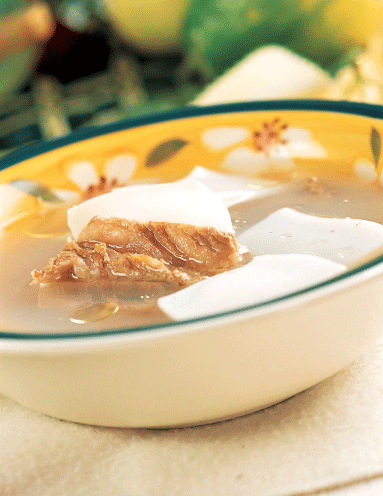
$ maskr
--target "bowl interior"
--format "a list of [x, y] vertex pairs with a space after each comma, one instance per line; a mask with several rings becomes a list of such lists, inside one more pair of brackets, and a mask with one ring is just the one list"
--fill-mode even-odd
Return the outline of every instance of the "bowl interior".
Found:
[[[224, 180], [219, 187], [232, 211], [237, 217], [236, 232], [241, 234], [246, 226], [241, 226], [241, 217], [249, 207], [249, 196], [257, 192], [258, 207], [253, 215], [254, 222], [259, 222], [274, 212], [285, 207], [321, 217], [363, 219], [380, 224], [382, 220], [379, 204], [383, 190], [383, 162], [381, 158], [382, 112], [378, 107], [360, 104], [304, 101], [250, 103], [204, 108], [193, 108], [167, 114], [120, 123], [80, 133], [32, 147], [0, 159], [0, 222], [3, 250], [2, 266], [13, 259], [9, 257], [10, 248], [4, 248], [4, 239], [11, 235], [19, 240], [14, 243], [21, 254], [25, 251], [20, 245], [26, 237], [36, 246], [43, 242], [53, 251], [58, 238], [67, 235], [66, 214], [67, 207], [94, 188], [105, 189], [117, 185], [176, 181], [196, 172], [214, 186], [219, 182], [215, 174], [240, 178], [242, 186], [225, 192]], [[378, 242], [366, 258], [347, 265], [349, 271], [336, 277], [347, 277], [351, 273], [382, 261]], [[6, 336], [38, 338], [40, 332], [31, 333], [15, 324], [0, 324]], [[112, 332], [129, 332], [153, 328], [146, 321], [128, 326], [121, 321]], [[107, 320], [95, 324], [92, 333], [108, 331]], [[295, 193], [281, 196], [279, 192], [292, 186]], [[27, 291], [29, 271], [26, 275], [23, 295]], [[347, 191], [339, 193], [341, 184], [347, 184]], [[275, 299], [271, 297], [258, 304], [264, 305]], [[44, 305], [44, 295], [39, 294], [39, 304]], [[278, 199], [272, 205], [267, 199], [273, 196]], [[43, 336], [57, 334], [44, 329]], [[102, 311], [114, 313], [112, 305]], [[79, 336], [81, 332], [60, 333]], [[56, 302], [60, 302], [60, 294], [55, 293]], [[307, 193], [309, 200], [304, 200], [302, 195]], [[333, 203], [333, 212], [327, 209]], [[207, 315], [197, 318], [212, 318]], [[27, 309], [24, 318], [28, 320]]]

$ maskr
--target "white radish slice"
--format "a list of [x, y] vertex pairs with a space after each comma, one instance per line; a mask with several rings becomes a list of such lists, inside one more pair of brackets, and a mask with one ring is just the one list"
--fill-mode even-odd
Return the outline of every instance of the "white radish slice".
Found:
[[191, 319], [210, 315], [252, 305], [285, 295], [305, 288], [331, 278], [345, 271], [345, 266], [316, 256], [292, 254], [283, 254], [281, 255], [263, 255], [254, 257], [251, 262], [237, 269], [230, 270], [204, 280], [158, 300], [159, 307], [170, 317], [175, 320]]
[[68, 225], [74, 238], [77, 238], [81, 231], [93, 217], [108, 218], [114, 217], [142, 222], [159, 222], [180, 223], [212, 227], [225, 232], [234, 232], [231, 221], [230, 215], [223, 201], [212, 191], [206, 186], [195, 180], [184, 181], [171, 183], [140, 185], [118, 188], [109, 193], [92, 198], [68, 210]]

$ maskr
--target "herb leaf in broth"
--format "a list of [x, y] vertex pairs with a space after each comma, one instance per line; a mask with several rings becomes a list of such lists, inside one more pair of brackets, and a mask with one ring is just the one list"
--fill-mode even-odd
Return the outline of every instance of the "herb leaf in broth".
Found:
[[374, 127], [371, 128], [370, 139], [370, 143], [373, 156], [374, 160], [375, 167], [377, 170], [378, 166], [381, 152], [381, 137], [379, 131]]

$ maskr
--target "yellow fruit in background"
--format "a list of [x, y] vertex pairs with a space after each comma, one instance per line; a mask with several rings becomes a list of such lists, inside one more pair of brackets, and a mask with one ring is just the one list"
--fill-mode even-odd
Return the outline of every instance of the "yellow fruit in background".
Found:
[[318, 9], [310, 15], [302, 18], [299, 29], [294, 24], [286, 34], [285, 41], [287, 46], [301, 54], [314, 60], [322, 66], [327, 68], [336, 63], [348, 51], [355, 47], [366, 47], [374, 33], [383, 27], [383, 0], [327, 0], [322, 2]]
[[180, 51], [181, 47], [181, 39], [184, 15], [188, 4], [190, 0], [104, 0], [106, 14], [112, 23], [117, 33], [129, 44], [133, 47], [143, 52], [154, 55], [160, 55]]
[[[344, 40], [349, 40], [357, 44], [364, 44], [369, 41], [369, 37], [379, 28], [383, 29], [383, 4], [382, 0], [335, 0], [326, 2], [326, 6], [323, 13], [323, 26], [325, 26], [325, 30], [341, 43]], [[322, 27], [318, 24], [318, 28]]]

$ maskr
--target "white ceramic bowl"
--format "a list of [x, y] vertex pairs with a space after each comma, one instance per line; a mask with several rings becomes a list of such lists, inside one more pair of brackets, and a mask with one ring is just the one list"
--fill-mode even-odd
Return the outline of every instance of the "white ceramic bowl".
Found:
[[[312, 386], [334, 374], [358, 357], [380, 335], [383, 324], [383, 257], [376, 257], [363, 265], [324, 282], [282, 297], [215, 315], [155, 326], [109, 330], [102, 327], [94, 332], [65, 334], [16, 332], [5, 329], [0, 335], [0, 391], [21, 404], [57, 418], [83, 423], [110, 426], [149, 427], [153, 428], [203, 424], [242, 415], [279, 402]], [[0, 183], [8, 182], [23, 173], [41, 180], [39, 167], [56, 167], [57, 174], [63, 174], [63, 161], [71, 162], [76, 153], [83, 162], [83, 152], [97, 157], [109, 147], [134, 156], [132, 143], [137, 143], [137, 132], [142, 138], [142, 146], [152, 149], [145, 141], [155, 135], [164, 142], [176, 132], [180, 143], [186, 133], [192, 141], [203, 126], [227, 127], [239, 122], [262, 122], [267, 117], [276, 115], [295, 124], [310, 123], [310, 131], [324, 141], [332, 162], [354, 164], [361, 146], [355, 135], [369, 138], [372, 127], [379, 135], [383, 113], [380, 108], [366, 105], [327, 102], [287, 101], [241, 104], [183, 111], [97, 129], [44, 144], [4, 158], [1, 162]], [[169, 164], [160, 164], [168, 178], [175, 179], [176, 160], [184, 161], [186, 157], [173, 155]], [[187, 150], [192, 165], [196, 165], [197, 156]], [[342, 140], [350, 140], [352, 150], [346, 149]], [[311, 158], [320, 167], [325, 158]], [[143, 169], [142, 176], [146, 178], [155, 173]], [[223, 160], [221, 154], [217, 159], [218, 169]]]

